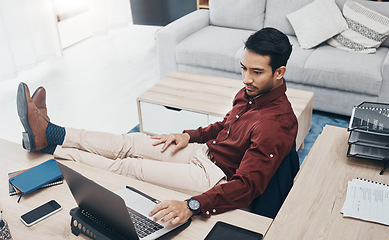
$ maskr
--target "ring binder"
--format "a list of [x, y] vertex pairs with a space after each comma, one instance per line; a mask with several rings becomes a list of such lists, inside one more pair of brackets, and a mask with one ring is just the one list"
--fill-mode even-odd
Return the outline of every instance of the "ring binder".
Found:
[[385, 184], [378, 182], [362, 178], [355, 178], [351, 180], [353, 181], [348, 181], [346, 197], [345, 201], [341, 210], [341, 213], [343, 213], [343, 217], [350, 217], [367, 221], [374, 222], [382, 224], [389, 226], [389, 215], [387, 214], [389, 211], [389, 186]]
[[367, 179], [357, 177], [356, 179], [368, 182], [369, 183], [377, 184], [380, 185], [389, 187], [389, 185], [379, 182], [374, 181]]

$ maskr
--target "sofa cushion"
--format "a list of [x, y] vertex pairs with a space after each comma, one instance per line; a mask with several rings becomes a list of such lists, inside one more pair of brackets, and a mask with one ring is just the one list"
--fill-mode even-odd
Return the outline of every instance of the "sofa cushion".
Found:
[[256, 30], [263, 28], [265, 9], [265, 5], [266, 1], [250, 0], [209, 0], [210, 17], [210, 21], [211, 25], [241, 29]]
[[[293, 48], [291, 55], [287, 63], [287, 70], [285, 75], [285, 79], [289, 82], [289, 81], [294, 82], [300, 82], [303, 77], [303, 73], [306, 60], [307, 60], [310, 55], [314, 50], [312, 49], [306, 50], [308, 49], [303, 49], [300, 47], [296, 37], [294, 36], [288, 36], [290, 42]], [[235, 70], [236, 74], [241, 72], [241, 67], [240, 62], [242, 58], [244, 50], [244, 46], [242, 46], [235, 55]]]
[[375, 54], [363, 54], [341, 51], [331, 46], [326, 45], [316, 48], [306, 61], [303, 76], [302, 83], [313, 86], [323, 87], [331, 89], [339, 89], [350, 92], [366, 94], [374, 96], [378, 96], [382, 82], [381, 70], [383, 61], [388, 51], [388, 48], [379, 48]]
[[328, 43], [333, 46], [340, 49], [352, 52], [369, 53], [375, 53], [377, 49], [387, 37], [389, 33], [389, 18], [360, 4], [353, 1], [348, 1], [344, 4], [343, 13], [349, 27], [350, 28], [328, 40]]
[[242, 47], [236, 52], [235, 57], [235, 72], [240, 73], [241, 73], [241, 65], [240, 63], [243, 56], [244, 50], [244, 45], [242, 45]]
[[264, 26], [267, 27], [273, 27], [288, 35], [296, 35], [290, 23], [287, 19], [286, 16], [291, 13], [301, 8], [314, 1], [315, 0], [281, 0], [283, 1], [277, 0], [266, 0], [266, 8]]
[[364, 101], [377, 101], [378, 97], [376, 96], [365, 95], [363, 94], [344, 91], [340, 89], [331, 89], [320, 87], [306, 85], [302, 84], [287, 82], [287, 88], [294, 88], [314, 92], [313, 109], [328, 112], [349, 116], [351, 115], [352, 107]]
[[293, 28], [301, 47], [305, 49], [309, 49], [314, 47], [327, 40], [335, 35], [340, 33], [348, 28], [347, 23], [343, 17], [341, 12], [334, 0], [315, 0], [315, 1], [298, 10], [287, 15], [287, 17]]
[[382, 66], [382, 70], [383, 82], [380, 95], [378, 99], [378, 101], [382, 102], [389, 103], [389, 64], [389, 53], [388, 53], [384, 61]]
[[210, 68], [232, 72], [235, 72], [236, 66], [240, 62], [236, 62], [235, 57], [236, 53], [244, 44], [247, 39], [254, 31], [211, 26], [208, 26], [191, 35], [178, 44], [175, 50], [177, 63], [180, 64]]
[[[389, 4], [384, 2], [369, 1], [363, 0], [354, 0], [354, 1], [359, 3], [364, 6], [381, 14], [387, 17], [389, 17]], [[341, 10], [342, 8], [343, 10], [344, 3], [348, 0], [336, 0], [337, 3]], [[383, 43], [381, 46], [388, 47], [389, 47], [389, 38], [387, 38]]]
[[299, 44], [296, 37], [294, 36], [288, 36], [289, 40], [292, 45], [292, 52], [290, 57], [287, 63], [286, 69], [285, 78], [287, 82], [296, 82], [300, 83], [303, 78], [303, 75], [305, 63], [311, 54], [314, 50], [312, 49], [306, 50], [308, 49], [302, 49]]

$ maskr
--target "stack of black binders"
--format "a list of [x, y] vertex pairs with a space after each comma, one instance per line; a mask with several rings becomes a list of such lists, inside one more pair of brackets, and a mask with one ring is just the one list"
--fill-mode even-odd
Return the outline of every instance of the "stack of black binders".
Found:
[[352, 156], [376, 160], [385, 162], [385, 166], [381, 174], [385, 171], [389, 158], [389, 104], [368, 102], [364, 102], [359, 105], [354, 107], [353, 108], [348, 129], [350, 133], [348, 141], [349, 146], [347, 156]]

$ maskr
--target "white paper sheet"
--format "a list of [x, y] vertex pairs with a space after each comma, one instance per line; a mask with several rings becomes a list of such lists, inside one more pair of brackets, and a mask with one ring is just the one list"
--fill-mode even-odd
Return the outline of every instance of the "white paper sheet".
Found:
[[344, 217], [351, 217], [360, 219], [384, 224], [389, 226], [389, 186], [379, 183], [374, 182], [367, 180], [358, 178], [348, 182], [347, 192], [345, 201], [341, 211]]

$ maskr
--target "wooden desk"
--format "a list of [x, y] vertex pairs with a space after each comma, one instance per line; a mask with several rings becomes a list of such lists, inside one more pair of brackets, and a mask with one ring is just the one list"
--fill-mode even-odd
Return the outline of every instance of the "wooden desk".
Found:
[[[37, 153], [28, 153], [22, 149], [21, 145], [10, 142], [6, 140], [0, 139], [0, 159], [1, 163], [0, 172], [0, 191], [1, 197], [0, 206], [0, 210], [3, 210], [3, 215], [10, 227], [11, 234], [15, 240], [24, 239], [88, 239], [84, 236], [77, 237], [71, 233], [69, 211], [77, 205], [66, 183], [59, 185], [36, 191], [37, 192], [22, 197], [20, 203], [17, 203], [18, 196], [9, 196], [8, 191], [8, 180], [7, 173], [14, 171], [31, 167], [39, 164], [51, 158], [52, 155]], [[160, 200], [174, 199], [181, 200], [187, 199], [189, 195], [177, 192], [139, 181], [103, 170], [95, 168], [79, 163], [68, 161], [62, 161], [60, 162], [70, 167], [103, 186], [113, 191], [119, 190], [127, 185], [132, 186]], [[213, 216], [207, 220], [200, 217], [195, 217], [189, 227], [173, 239], [203, 239], [217, 221], [223, 221], [265, 234], [273, 219], [264, 217], [240, 210], [235, 210], [222, 214]], [[52, 199], [57, 200], [63, 207], [62, 211], [30, 227], [26, 227], [19, 219], [22, 214]]]
[[388, 239], [389, 233], [389, 227], [381, 224], [368, 222], [351, 218], [344, 218], [340, 212], [346, 197], [347, 185], [348, 181], [358, 177], [389, 184], [389, 172], [385, 172], [383, 176], [378, 174], [383, 167], [383, 163], [369, 160], [346, 157], [348, 133], [346, 129], [330, 126], [326, 126], [321, 134], [316, 141], [303, 163], [294, 185], [279, 212], [265, 236], [265, 240], [278, 239], [354, 239]]

